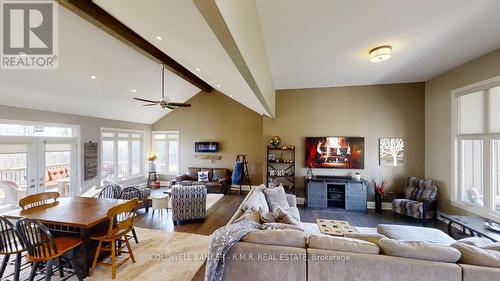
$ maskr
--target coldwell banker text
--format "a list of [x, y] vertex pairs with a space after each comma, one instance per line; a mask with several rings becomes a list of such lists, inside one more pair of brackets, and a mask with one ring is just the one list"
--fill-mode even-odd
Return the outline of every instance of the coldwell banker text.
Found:
[[58, 65], [58, 4], [52, 0], [29, 1], [19, 0], [13, 1], [1, 0], [1, 22], [2, 26], [0, 63], [1, 69], [56, 69]]

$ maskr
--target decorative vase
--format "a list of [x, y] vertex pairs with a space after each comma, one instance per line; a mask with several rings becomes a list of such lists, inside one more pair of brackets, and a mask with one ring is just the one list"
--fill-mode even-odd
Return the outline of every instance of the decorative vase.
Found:
[[150, 161], [148, 167], [148, 171], [151, 172], [156, 172], [156, 165], [154, 161]]
[[276, 147], [281, 143], [281, 140], [279, 136], [273, 136], [270, 140], [270, 144]]
[[382, 204], [383, 196], [381, 194], [376, 192], [375, 195], [375, 212], [378, 213], [382, 213]]
[[312, 169], [309, 167], [308, 166], [307, 175], [306, 173], [306, 178], [307, 180], [311, 180], [313, 177]]

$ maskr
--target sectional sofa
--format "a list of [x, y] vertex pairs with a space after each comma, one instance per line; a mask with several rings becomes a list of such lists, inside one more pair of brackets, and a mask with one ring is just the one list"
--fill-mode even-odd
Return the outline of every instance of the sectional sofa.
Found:
[[[461, 253], [451, 247], [443, 245], [443, 251], [433, 254], [433, 250], [418, 252], [408, 251], [404, 254], [420, 258], [411, 258], [392, 255], [380, 250], [379, 245], [383, 243], [391, 245], [398, 244], [400, 240], [388, 238], [375, 229], [359, 228], [362, 233], [354, 235], [354, 238], [338, 238], [322, 235], [316, 224], [302, 223], [303, 231], [294, 229], [279, 229], [263, 230], [249, 233], [239, 242], [233, 246], [226, 256], [226, 264], [224, 274], [224, 280], [247, 280], [251, 281], [270, 280], [297, 281], [307, 280], [311, 281], [334, 280], [374, 280], [397, 281], [453, 281], [457, 280], [472, 281], [500, 280], [500, 268], [470, 265], [457, 263]], [[268, 204], [263, 193], [265, 185], [252, 189], [231, 219], [228, 224], [234, 223], [244, 212], [250, 208], [257, 210], [264, 208], [264, 204]], [[427, 236], [435, 237], [436, 233], [443, 236], [446, 245], [456, 241], [439, 230], [426, 228], [423, 232], [432, 231]], [[293, 214], [300, 217], [296, 204], [296, 198], [292, 195], [287, 195], [287, 200]], [[372, 239], [380, 244], [365, 241]], [[421, 231], [416, 231], [417, 238]], [[413, 236], [415, 231], [409, 231]]]

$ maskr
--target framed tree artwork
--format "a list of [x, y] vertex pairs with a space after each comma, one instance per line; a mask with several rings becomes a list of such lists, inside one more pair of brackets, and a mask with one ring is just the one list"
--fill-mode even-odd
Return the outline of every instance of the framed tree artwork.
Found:
[[379, 138], [379, 162], [380, 166], [404, 166], [405, 160], [405, 144], [403, 138]]

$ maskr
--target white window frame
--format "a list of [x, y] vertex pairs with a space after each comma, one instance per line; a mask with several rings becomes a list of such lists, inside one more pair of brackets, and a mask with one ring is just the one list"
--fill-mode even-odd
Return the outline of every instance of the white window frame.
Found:
[[[104, 158], [103, 156], [104, 152], [103, 141], [113, 141], [113, 181], [117, 181], [117, 182], [144, 177], [145, 149], [145, 132], [140, 130], [134, 130], [111, 128], [106, 128], [102, 127], [100, 134], [100, 142], [99, 146], [101, 147], [99, 155], [99, 164], [100, 162], [99, 174], [100, 182], [102, 182], [103, 178], [102, 170], [104, 165]], [[122, 140], [127, 140], [128, 142], [128, 175], [123, 177], [118, 177], [118, 141]], [[140, 168], [138, 173], [132, 175], [132, 141], [137, 141], [140, 140]], [[129, 138], [117, 137], [121, 133], [125, 133], [129, 134]], [[104, 137], [103, 134], [105, 133], [112, 133], [116, 135], [113, 137]], [[141, 138], [132, 138], [131, 135], [134, 134], [140, 134]]]
[[[493, 178], [494, 165], [493, 148], [493, 140], [500, 140], [500, 133], [495, 133], [489, 132], [489, 101], [488, 90], [492, 88], [500, 86], [500, 76], [498, 76], [451, 91], [452, 117], [451, 115], [452, 127], [451, 135], [452, 143], [452, 157], [451, 161], [452, 175], [452, 205], [495, 221], [500, 222], [500, 213], [494, 211], [495, 201]], [[483, 153], [482, 157], [483, 167], [483, 187], [484, 207], [475, 206], [461, 200], [463, 197], [461, 185], [461, 147], [460, 142], [463, 140], [483, 140]], [[485, 97], [485, 109], [483, 113], [484, 127], [484, 132], [480, 134], [460, 134], [460, 108], [459, 97], [481, 91], [484, 91]]]
[[167, 176], [178, 175], [180, 170], [180, 131], [178, 130], [171, 130], [169, 131], [153, 131], [152, 134], [152, 139], [151, 137], [152, 142], [151, 146], [153, 151], [155, 148], [155, 135], [166, 135], [166, 145], [165, 150], [168, 154], [169, 149], [168, 144], [168, 135], [175, 134], [177, 134], [177, 149], [178, 153], [177, 162], [177, 167], [178, 167], [177, 171], [169, 171], [169, 167], [170, 165], [169, 161], [169, 157], [167, 154], [165, 157], [166, 164], [165, 162], [166, 171], [164, 172], [158, 172], [159, 175], [165, 175]]

